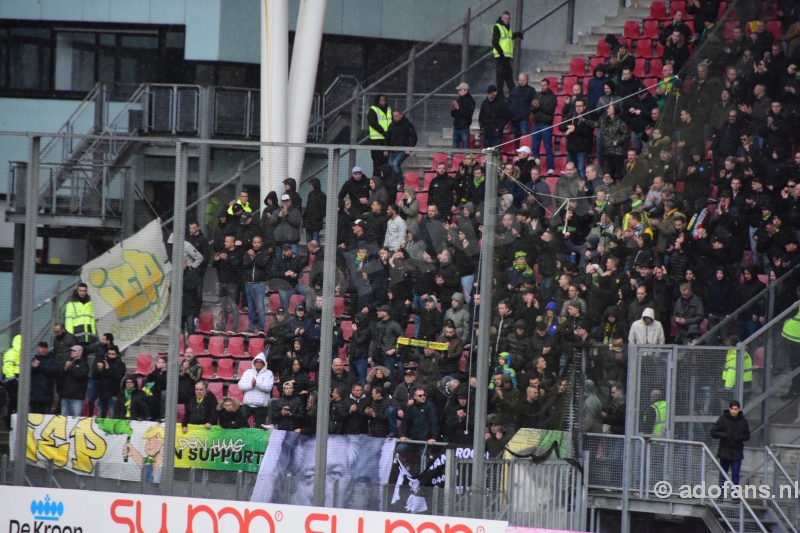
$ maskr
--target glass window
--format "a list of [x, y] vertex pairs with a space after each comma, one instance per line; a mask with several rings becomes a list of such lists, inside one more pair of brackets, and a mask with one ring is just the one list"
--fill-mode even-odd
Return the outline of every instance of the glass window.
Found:
[[12, 28], [10, 36], [9, 87], [13, 89], [51, 90], [51, 56], [52, 52], [51, 33], [50, 29], [22, 28]]
[[6, 63], [6, 59], [8, 51], [8, 31], [5, 29], [0, 29], [0, 87], [5, 87], [7, 82]]
[[115, 68], [116, 62], [115, 58], [116, 42], [116, 35], [112, 34], [100, 34], [99, 39], [99, 46], [98, 51], [99, 55], [98, 68], [98, 82], [110, 84], [115, 83]]
[[76, 33], [58, 32], [56, 38], [55, 90], [88, 91], [94, 86], [95, 38], [95, 33]]
[[137, 84], [158, 81], [158, 36], [136, 36], [122, 35], [119, 39], [120, 44], [117, 51], [119, 75], [117, 81], [121, 83], [128, 83]]

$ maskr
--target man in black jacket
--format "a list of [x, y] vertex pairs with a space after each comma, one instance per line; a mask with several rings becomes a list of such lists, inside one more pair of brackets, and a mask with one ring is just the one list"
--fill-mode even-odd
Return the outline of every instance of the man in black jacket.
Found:
[[[388, 146], [393, 146], [412, 147], [416, 145], [418, 138], [413, 124], [398, 110], [392, 111], [392, 122], [389, 127], [386, 137]], [[388, 162], [392, 169], [392, 174], [397, 186], [397, 191], [402, 191], [404, 186], [404, 180], [401, 167], [402, 163], [410, 154], [410, 150], [398, 151], [386, 152], [383, 154], [388, 156]]]
[[76, 344], [71, 347], [69, 358], [58, 365], [58, 374], [61, 381], [61, 385], [59, 393], [61, 398], [61, 415], [66, 416], [78, 417], [82, 415], [90, 373], [88, 361], [83, 356], [83, 347]]
[[[252, 238], [252, 247], [245, 252], [242, 263], [250, 325], [246, 333], [253, 334], [258, 333], [263, 334], [265, 327], [265, 309], [264, 305], [265, 285], [267, 278], [267, 269], [269, 265], [269, 253], [263, 246], [263, 239], [259, 234]], [[258, 319], [258, 327], [256, 327], [256, 315]]]
[[183, 433], [187, 433], [189, 424], [196, 425], [204, 425], [208, 430], [214, 422], [216, 413], [216, 409], [218, 401], [213, 393], [207, 391], [207, 383], [204, 381], [198, 381], [195, 385], [195, 398], [188, 401], [185, 405], [185, 412], [181, 424]]
[[456, 88], [458, 95], [458, 99], [451, 102], [451, 115], [453, 118], [453, 148], [470, 149], [469, 136], [469, 132], [476, 103], [469, 92], [469, 85], [466, 83], [460, 83]]
[[[734, 485], [739, 485], [740, 478], [739, 474], [743, 457], [744, 442], [750, 439], [749, 424], [745, 418], [738, 401], [732, 400], [729, 404], [729, 409], [724, 411], [711, 428], [711, 437], [720, 440], [717, 456], [720, 461], [720, 465], [725, 472], [731, 471], [731, 480]], [[720, 473], [719, 485], [723, 486], [725, 479]]]
[[439, 434], [438, 425], [438, 416], [433, 402], [427, 400], [427, 395], [424, 388], [418, 386], [414, 391], [413, 404], [407, 408], [404, 419], [400, 429], [400, 443], [397, 447], [398, 453], [410, 452], [414, 461], [428, 448], [418, 444], [406, 444], [406, 440], [426, 441], [429, 446], [434, 443]]
[[532, 102], [536, 95], [535, 89], [527, 83], [529, 79], [527, 74], [520, 73], [518, 77], [518, 86], [511, 89], [509, 94], [508, 105], [511, 123], [511, 130], [515, 140], [515, 146], [518, 150], [520, 146], [519, 137], [529, 134], [528, 127], [528, 118], [532, 111]]
[[112, 418], [115, 411], [115, 402], [121, 388], [121, 383], [126, 373], [126, 366], [119, 356], [119, 348], [115, 345], [109, 346], [105, 357], [98, 356], [95, 358], [94, 365], [91, 372], [92, 377], [97, 381], [98, 405], [98, 417], [103, 418]]
[[490, 85], [487, 89], [487, 98], [482, 102], [479, 117], [479, 124], [482, 131], [484, 148], [497, 146], [501, 143], [502, 137], [502, 133], [509, 120], [509, 114], [504, 98], [495, 85]]
[[585, 174], [586, 160], [589, 152], [591, 152], [594, 135], [594, 129], [595, 123], [588, 121], [584, 115], [586, 111], [586, 105], [584, 100], [579, 99], [574, 102], [574, 108], [568, 117], [559, 126], [559, 130], [566, 134], [567, 142], [567, 160], [576, 165], [581, 178], [585, 178]]
[[369, 180], [364, 178], [362, 167], [355, 166], [352, 170], [352, 177], [342, 186], [338, 195], [338, 200], [341, 202], [349, 195], [352, 205], [350, 209], [350, 214], [356, 219], [360, 218], [369, 208], [368, 200], [370, 193], [370, 189]]
[[548, 175], [554, 175], [554, 159], [552, 141], [553, 136], [552, 127], [557, 104], [557, 99], [554, 93], [550, 89], [550, 85], [549, 80], [543, 79], [540, 83], [540, 91], [533, 100], [532, 104], [534, 116], [534, 123], [532, 133], [532, 148], [535, 162], [538, 167], [540, 151], [539, 151], [540, 143], [544, 142], [547, 161]]
[[235, 236], [229, 235], [225, 237], [223, 252], [214, 253], [214, 259], [212, 266], [217, 269], [219, 284], [219, 294], [221, 305], [221, 322], [217, 325], [216, 330], [225, 331], [229, 314], [232, 315], [232, 330], [238, 329], [239, 315], [237, 297], [240, 272], [241, 258], [235, 244]]
[[351, 393], [344, 401], [347, 409], [344, 421], [344, 434], [358, 435], [367, 433], [367, 422], [364, 411], [368, 404], [368, 398], [363, 392], [363, 388], [360, 383], [354, 383], [351, 387]]
[[431, 181], [429, 185], [428, 204], [437, 206], [440, 212], [445, 213], [450, 213], [456, 204], [456, 181], [448, 175], [445, 163], [438, 163], [436, 169], [436, 175]]
[[366, 419], [369, 429], [370, 436], [375, 437], [385, 437], [389, 435], [389, 419], [388, 415], [390, 406], [390, 400], [386, 395], [384, 388], [381, 386], [374, 386], [371, 390], [371, 396], [366, 403], [363, 409], [363, 414]]
[[294, 385], [294, 381], [288, 381], [283, 383], [282, 387], [283, 391], [281, 397], [270, 401], [270, 411], [269, 420], [275, 427], [275, 429], [287, 431], [298, 431], [303, 425], [303, 420], [305, 416], [305, 402], [300, 396], [295, 394]]
[[49, 351], [47, 341], [40, 341], [38, 345], [36, 354], [31, 362], [31, 380], [30, 413], [45, 414], [50, 414], [53, 401], [53, 390], [55, 379], [57, 372], [57, 364], [53, 352]]
[[275, 287], [278, 292], [280, 297], [281, 307], [285, 309], [289, 308], [290, 299], [292, 294], [299, 294], [304, 295], [308, 287], [298, 283], [300, 277], [302, 273], [302, 266], [300, 258], [295, 254], [290, 244], [284, 244], [281, 251], [281, 256], [275, 260], [269, 273], [269, 279], [281, 282], [275, 283]]

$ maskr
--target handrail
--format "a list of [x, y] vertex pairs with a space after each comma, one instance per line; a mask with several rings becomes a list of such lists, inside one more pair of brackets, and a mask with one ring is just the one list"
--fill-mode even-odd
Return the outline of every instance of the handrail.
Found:
[[[771, 460], [775, 466], [791, 485], [794, 482], [784, 468], [772, 452], [769, 446], [765, 446], [764, 449], [765, 454], [763, 478], [765, 483], [768, 477], [768, 461]], [[774, 497], [774, 491], [777, 490], [777, 471], [773, 471], [775, 475], [775, 483], [772, 484], [773, 488], [773, 498], [766, 498], [767, 501], [773, 506], [775, 511], [780, 515], [784, 522], [791, 529], [792, 533], [797, 533], [797, 529], [778, 504]]]
[[765, 296], [768, 297], [768, 293], [777, 285], [785, 282], [792, 276], [800, 272], [800, 265], [797, 265], [788, 271], [774, 282], [768, 283], [764, 289], [727, 316], [727, 317], [693, 342], [692, 345], [697, 346], [701, 345], [706, 342], [715, 337], [719, 330], [726, 326], [743, 312]]
[[470, 23], [475, 19], [502, 1], [503, 0], [494, 0], [494, 1], [472, 15], [469, 20], [462, 21], [448, 32], [412, 56], [410, 55], [405, 60], [385, 74], [381, 76], [375, 81], [360, 90], [357, 96], [350, 97], [344, 102], [335, 107], [333, 110], [326, 112], [323, 116], [313, 123], [308, 126], [310, 128], [338, 113], [342, 109], [351, 104], [356, 100], [360, 98], [367, 92], [375, 87], [409, 65], [412, 61], [417, 59], [461, 29], [469, 22]]
[[[84, 109], [84, 105], [94, 100], [97, 94], [102, 88], [103, 84], [99, 82], [94, 85], [94, 86], [87, 94], [86, 96], [57, 131], [59, 133], [68, 128], [74, 118]], [[53, 137], [40, 151], [40, 157], [46, 157], [47, 153], [58, 139], [58, 137]], [[95, 130], [93, 126], [90, 130], [91, 131]]]
[[[630, 491], [642, 494], [646, 493], [645, 462], [645, 451], [646, 445], [645, 438], [641, 436], [633, 435], [630, 440], [637, 440], [641, 442], [641, 453], [639, 457], [639, 486], [638, 490], [634, 489], [630, 489]], [[585, 437], [617, 439], [626, 439], [625, 435], [585, 433]], [[627, 468], [623, 467], [623, 471], [622, 475], [626, 475]]]
[[[54, 296], [60, 296], [65, 293], [72, 290], [77, 286], [81, 279], [77, 279]], [[53, 297], [48, 297], [41, 303], [33, 308], [34, 313], [49, 304], [53, 301]], [[21, 318], [16, 318], [10, 322], [6, 325], [0, 328], [0, 334], [11, 328], [12, 326], [21, 321]]]
[[[661, 438], [653, 438], [649, 439], [648, 446], [652, 443], [658, 443], [697, 446], [701, 448], [705, 457], [716, 467], [719, 473], [725, 480], [733, 486], [732, 480], [728, 474], [721, 466], [707, 445], [703, 442]], [[753, 510], [744, 498], [740, 498], [738, 502], [747, 512], [763, 533], [768, 533], [766, 529]], [[707, 497], [704, 495], [700, 501], [708, 500], [728, 526], [731, 531], [737, 531], [731, 524], [716, 502], [715, 498]], [[701, 468], [701, 483], [705, 486], [705, 468]], [[646, 491], [649, 493], [649, 486]]]

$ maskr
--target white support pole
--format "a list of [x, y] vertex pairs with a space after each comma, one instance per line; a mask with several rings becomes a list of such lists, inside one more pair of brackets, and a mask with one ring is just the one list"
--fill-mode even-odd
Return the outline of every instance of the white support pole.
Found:
[[[296, 29], [289, 80], [288, 107], [288, 143], [306, 143], [312, 107], [327, 4], [327, 0], [300, 0], [297, 29]], [[305, 148], [290, 148], [288, 160], [288, 177], [295, 178], [299, 187], [303, 165]]]
[[[287, 141], [287, 95], [288, 73], [288, 0], [261, 0], [261, 90], [260, 139], [262, 143], [282, 143]], [[287, 168], [286, 147], [261, 146], [260, 179], [260, 193], [263, 199], [270, 191], [276, 191], [279, 195], [283, 193], [282, 181], [287, 177]]]

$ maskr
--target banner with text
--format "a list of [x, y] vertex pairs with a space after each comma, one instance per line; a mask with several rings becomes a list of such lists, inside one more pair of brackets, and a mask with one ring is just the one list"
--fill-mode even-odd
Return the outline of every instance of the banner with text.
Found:
[[321, 532], [386, 533], [504, 533], [507, 523], [499, 521], [453, 517], [425, 516], [356, 510], [191, 498], [95, 492], [62, 489], [0, 486], [0, 530], [12, 533], [44, 532], [73, 533], [132, 533], [150, 531], [165, 533], [189, 533], [202, 532], [225, 533], [317, 533]]
[[[164, 425], [154, 422], [133, 421], [93, 418], [74, 418], [62, 416], [29, 414], [26, 458], [37, 466], [46, 467], [51, 460], [55, 467], [69, 470], [78, 474], [91, 475], [98, 469], [100, 477], [134, 481], [141, 480], [143, 473], [148, 482], [159, 483], [163, 457]], [[271, 433], [260, 429], [223, 429], [217, 426], [207, 429], [203, 426], [190, 425], [186, 434], [178, 425], [175, 449], [175, 468], [258, 472]], [[11, 459], [15, 457], [15, 430], [12, 430], [10, 439]], [[17, 427], [15, 414], [13, 428]]]
[[135, 234], [83, 266], [81, 272], [81, 280], [86, 284], [93, 303], [98, 335], [107, 332], [114, 333], [115, 343], [122, 350], [158, 326], [167, 314], [171, 268], [162, 236], [160, 219], [156, 219]]

